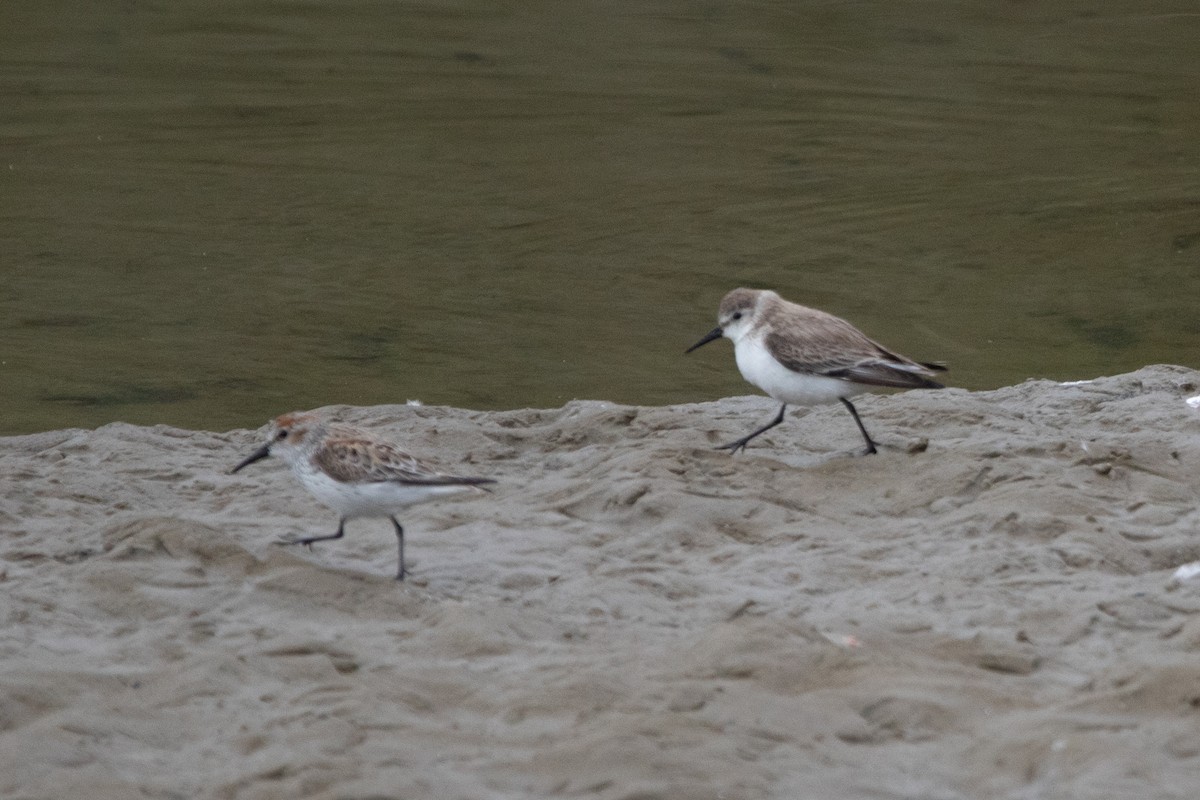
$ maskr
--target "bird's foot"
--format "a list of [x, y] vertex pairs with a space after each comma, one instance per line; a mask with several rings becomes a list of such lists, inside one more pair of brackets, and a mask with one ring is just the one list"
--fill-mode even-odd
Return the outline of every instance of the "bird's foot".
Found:
[[731, 454], [735, 454], [746, 449], [746, 445], [751, 437], [744, 437], [744, 438], [722, 445], [715, 447], [714, 450], [729, 450]]
[[303, 545], [312, 551], [312, 543], [322, 537], [303, 537], [296, 535], [289, 535], [278, 538], [274, 543], [281, 546], [296, 545]]

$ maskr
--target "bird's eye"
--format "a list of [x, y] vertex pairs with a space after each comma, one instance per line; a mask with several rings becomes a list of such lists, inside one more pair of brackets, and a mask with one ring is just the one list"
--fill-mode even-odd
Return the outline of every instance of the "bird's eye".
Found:
[[280, 430], [277, 435], [277, 439], [282, 440], [288, 437], [288, 430]]
[[740, 312], [735, 312], [732, 316], [733, 321], [734, 320], [739, 320], [743, 317], [742, 312], [738, 311]]

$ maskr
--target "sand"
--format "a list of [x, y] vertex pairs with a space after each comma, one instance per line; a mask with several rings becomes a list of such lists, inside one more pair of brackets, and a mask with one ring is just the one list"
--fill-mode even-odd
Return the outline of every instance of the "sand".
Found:
[[862, 440], [842, 407], [799, 410], [737, 457], [710, 448], [768, 421], [776, 405], [761, 396], [655, 409], [576, 401], [560, 409], [483, 412], [403, 405], [325, 410], [342, 420], [371, 427], [451, 470], [496, 476], [494, 494], [422, 505], [405, 514], [411, 579], [394, 582], [395, 542], [387, 521], [351, 522], [344, 540], [305, 550], [272, 544], [280, 535], [331, 532], [337, 522], [273, 459], [231, 476], [226, 472], [259, 443], [257, 431], [214, 433], [121, 424], [0, 439], [0, 597], [0, 796], [23, 798], [664, 798], [1196, 798], [1200, 786], [1200, 580], [1173, 581], [1175, 568], [1200, 559], [1200, 412], [1184, 401], [1200, 393], [1200, 372], [1162, 365], [1071, 386], [1037, 380], [992, 392], [940, 391], [864, 397], [857, 406], [884, 450], [876, 457], [851, 456]]

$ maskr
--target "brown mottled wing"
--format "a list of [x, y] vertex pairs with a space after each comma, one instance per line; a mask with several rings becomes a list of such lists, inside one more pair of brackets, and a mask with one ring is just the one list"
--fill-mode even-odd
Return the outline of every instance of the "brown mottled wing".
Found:
[[943, 388], [941, 384], [926, 377], [933, 369], [945, 369], [937, 365], [921, 364], [889, 351], [867, 337], [847, 322], [831, 315], [820, 314], [805, 320], [803, 336], [786, 336], [772, 332], [765, 337], [765, 344], [775, 358], [791, 371], [842, 379], [861, 384], [895, 388]]
[[476, 485], [496, 482], [491, 479], [448, 475], [437, 471], [411, 455], [388, 443], [364, 438], [339, 438], [329, 442], [314, 453], [314, 462], [334, 479], [340, 481], [391, 482], [420, 485]]

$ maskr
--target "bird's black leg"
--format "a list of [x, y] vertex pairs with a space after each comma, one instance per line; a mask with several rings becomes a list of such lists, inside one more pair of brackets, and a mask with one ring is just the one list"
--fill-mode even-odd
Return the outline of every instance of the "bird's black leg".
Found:
[[399, 565], [396, 580], [403, 581], [406, 575], [404, 537], [404, 532], [402, 526], [395, 517], [391, 517], [393, 522], [398, 540], [399, 556]]
[[839, 398], [852, 415], [867, 444], [866, 450], [864, 454], [873, 454], [877, 452], [876, 443], [872, 440], [864, 426], [853, 404], [847, 398]]
[[749, 435], [724, 445], [718, 447], [715, 449], [729, 449], [731, 453], [735, 453], [739, 450], [744, 450], [748, 442], [761, 434], [783, 422], [787, 405], [785, 402], [781, 407], [776, 417], [768, 424], [754, 431]]
[[345, 518], [339, 519], [339, 526], [336, 533], [328, 535], [312, 537], [283, 537], [276, 542], [282, 545], [304, 545], [311, 549], [311, 545], [316, 542], [322, 541], [339, 539], [343, 537]]

